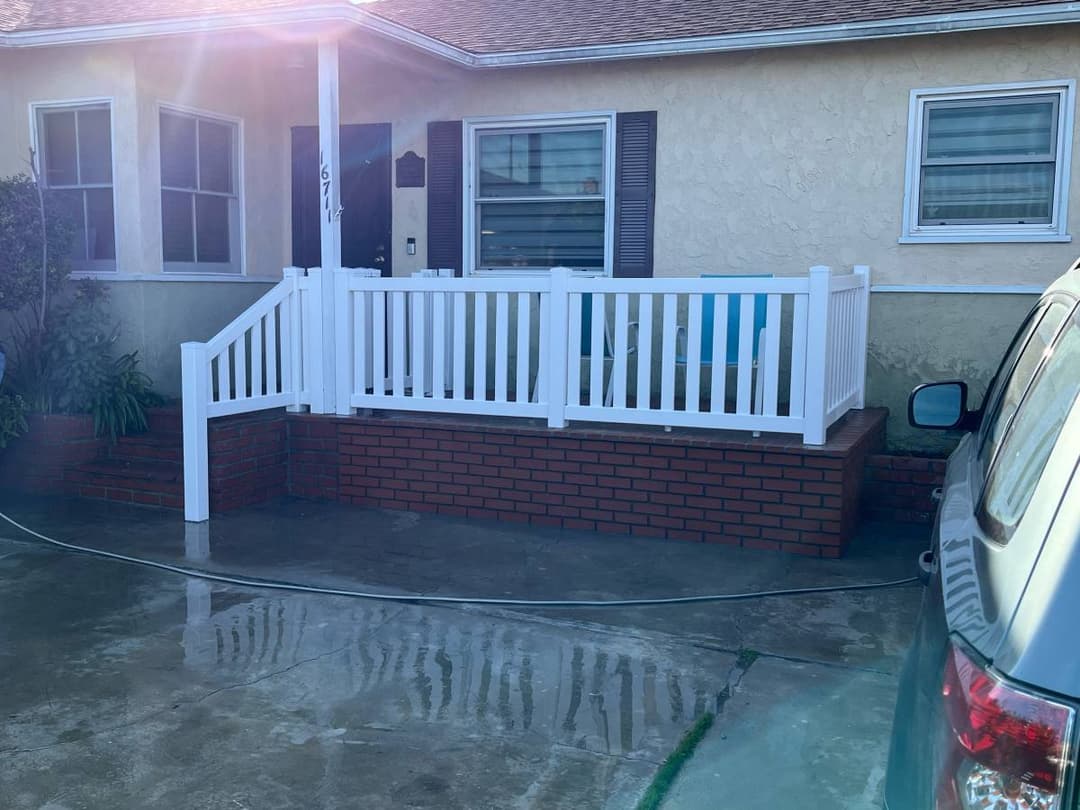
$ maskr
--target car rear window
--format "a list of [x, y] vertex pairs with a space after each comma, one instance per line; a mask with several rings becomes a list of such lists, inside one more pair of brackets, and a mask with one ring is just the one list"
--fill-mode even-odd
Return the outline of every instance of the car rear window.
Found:
[[1013, 379], [1006, 385], [997, 421], [986, 440], [997, 449], [983, 493], [979, 517], [984, 529], [996, 542], [1005, 543], [1010, 539], [1026, 509], [1065, 421], [1080, 391], [1080, 326], [1076, 312], [1069, 316], [1056, 343], [1048, 349], [1053, 332], [1049, 325], [1060, 321], [1056, 309], [1069, 311], [1064, 304], [1057, 303], [1052, 305], [1022, 352], [1012, 377], [1030, 381], [1019, 393], [1012, 388]]

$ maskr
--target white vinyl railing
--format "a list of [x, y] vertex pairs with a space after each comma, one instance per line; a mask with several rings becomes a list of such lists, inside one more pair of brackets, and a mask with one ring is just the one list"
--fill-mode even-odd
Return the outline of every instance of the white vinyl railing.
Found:
[[827, 428], [851, 408], [863, 408], [869, 299], [869, 269], [861, 266], [842, 276], [817, 266], [805, 277], [754, 276], [612, 280], [556, 267], [548, 274], [511, 278], [453, 278], [440, 271], [425, 271], [409, 278], [381, 278], [375, 270], [286, 270], [284, 280], [207, 343], [187, 343], [182, 346], [185, 468], [185, 514], [188, 520], [205, 520], [208, 514], [206, 419], [211, 417], [277, 407], [349, 415], [356, 409], [380, 409], [547, 419], [550, 427], [564, 427], [568, 420], [802, 434], [806, 444], [824, 444]]

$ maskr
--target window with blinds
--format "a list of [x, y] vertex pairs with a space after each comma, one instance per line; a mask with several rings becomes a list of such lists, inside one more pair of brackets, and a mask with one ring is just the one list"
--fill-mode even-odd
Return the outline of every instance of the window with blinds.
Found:
[[972, 242], [987, 234], [1005, 240], [1063, 235], [1064, 190], [1061, 182], [1072, 133], [1065, 130], [1066, 111], [1071, 105], [1071, 86], [1047, 87], [1046, 92], [1025, 88], [1022, 92], [993, 94], [985, 91], [947, 95], [928, 92], [914, 97], [916, 130], [912, 139], [914, 165], [909, 166], [909, 195], [913, 209], [910, 213], [908, 235], [927, 237], [942, 236], [969, 236]]
[[511, 271], [521, 269], [547, 269], [557, 266], [603, 271], [610, 263], [608, 232], [611, 190], [608, 152], [609, 122], [573, 124], [534, 124], [515, 126], [485, 126], [474, 130], [472, 140], [472, 269], [482, 271]]

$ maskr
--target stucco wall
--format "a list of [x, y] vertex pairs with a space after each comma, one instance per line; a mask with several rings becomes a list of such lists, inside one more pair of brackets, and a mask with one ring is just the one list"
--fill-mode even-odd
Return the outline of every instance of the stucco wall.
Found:
[[[410, 148], [425, 157], [427, 122], [468, 116], [603, 110], [658, 110], [656, 249], [657, 275], [754, 272], [803, 273], [811, 264], [870, 264], [875, 284], [1046, 284], [1065, 268], [1077, 250], [1069, 244], [899, 245], [909, 94], [911, 88], [1077, 78], [1080, 44], [1073, 28], [1058, 27], [633, 62], [469, 72], [356, 35], [343, 51], [341, 71], [342, 122], [391, 122], [394, 159]], [[101, 95], [114, 97], [119, 273], [151, 274], [161, 272], [157, 103], [166, 102], [242, 118], [246, 272], [275, 277], [291, 258], [289, 126], [317, 123], [314, 50], [309, 44], [229, 39], [0, 53], [0, 110], [10, 125], [0, 127], [0, 173], [19, 171], [29, 141], [28, 102]], [[986, 382], [1009, 336], [1033, 299], [1024, 296], [875, 294], [872, 309], [870, 402], [891, 407], [890, 436], [901, 443], [923, 441], [903, 431], [903, 401], [910, 386], [922, 379], [967, 376], [977, 388]], [[250, 284], [116, 283], [117, 310], [143, 345], [149, 367], [163, 382], [175, 379], [176, 342], [210, 334], [263, 287]], [[424, 266], [427, 249], [425, 189], [393, 189], [394, 271], [402, 275]], [[1080, 216], [1080, 171], [1072, 172], [1070, 232]], [[405, 255], [406, 237], [418, 239], [417, 256]]]

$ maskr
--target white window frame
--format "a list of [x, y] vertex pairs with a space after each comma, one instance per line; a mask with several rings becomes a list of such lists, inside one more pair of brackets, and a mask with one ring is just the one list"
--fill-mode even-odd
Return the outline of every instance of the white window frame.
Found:
[[[914, 89], [910, 95], [902, 236], [898, 239], [901, 244], [937, 243], [1070, 242], [1071, 238], [1067, 231], [1070, 178], [1070, 162], [1074, 137], [1075, 80], [1049, 80], [1045, 81], [939, 88]], [[1046, 95], [1056, 95], [1058, 99], [1058, 112], [1054, 196], [1050, 223], [1026, 224], [971, 224], [919, 225], [919, 212], [925, 109], [927, 102], [961, 101]]]
[[[156, 167], [158, 174], [158, 231], [161, 242], [162, 273], [176, 276], [187, 275], [198, 280], [231, 279], [247, 275], [246, 258], [246, 245], [244, 155], [244, 122], [242, 118], [198, 108], [159, 101], [156, 106], [155, 130], [157, 134]], [[233, 170], [234, 191], [232, 195], [216, 192], [205, 192], [189, 189], [166, 187], [160, 174], [161, 146], [161, 134], [160, 121], [162, 112], [227, 124], [234, 127], [235, 141], [233, 148], [234, 165]], [[162, 192], [169, 190], [200, 194], [211, 194], [235, 199], [236, 213], [236, 224], [230, 223], [230, 229], [235, 228], [235, 232], [230, 232], [230, 261], [227, 266], [234, 269], [222, 271], [220, 263], [178, 262], [167, 262], [164, 258], [164, 239], [161, 203]], [[199, 144], [196, 138], [196, 155]]]
[[[119, 269], [120, 246], [116, 188], [117, 178], [116, 173], [117, 159], [114, 96], [102, 96], [30, 102], [29, 110], [30, 141], [34, 149], [35, 170], [39, 173], [43, 186], [51, 189], [44, 174], [44, 149], [39, 139], [42, 134], [39, 124], [41, 114], [69, 110], [76, 111], [87, 108], [106, 108], [109, 114], [110, 137], [111, 187], [113, 200], [113, 224], [114, 260], [85, 260], [72, 262], [72, 275], [91, 277], [100, 273], [106, 277], [114, 277]], [[87, 186], [62, 186], [56, 188], [81, 189], [106, 186], [104, 184], [91, 184]]]
[[611, 276], [613, 267], [616, 115], [614, 111], [595, 111], [591, 112], [542, 114], [490, 117], [472, 117], [464, 119], [463, 158], [463, 275], [510, 276], [545, 274], [547, 270], [541, 268], [501, 269], [481, 269], [477, 267], [478, 243], [475, 190], [478, 184], [477, 135], [486, 131], [522, 129], [534, 130], [545, 128], [592, 126], [598, 125], [604, 127], [604, 267], [595, 274]]

